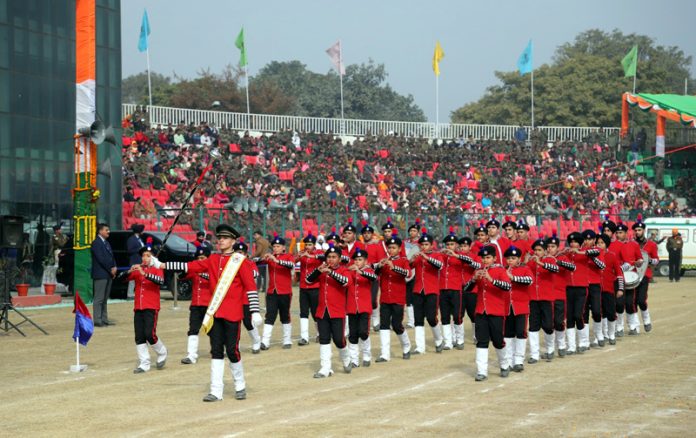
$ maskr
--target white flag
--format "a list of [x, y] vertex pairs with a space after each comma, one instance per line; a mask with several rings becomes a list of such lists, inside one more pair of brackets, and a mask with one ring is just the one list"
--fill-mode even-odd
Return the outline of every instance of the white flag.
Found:
[[341, 75], [345, 75], [345, 68], [343, 64], [341, 44], [340, 40], [336, 42], [336, 43], [326, 50], [327, 55], [330, 57], [331, 61], [336, 69]]

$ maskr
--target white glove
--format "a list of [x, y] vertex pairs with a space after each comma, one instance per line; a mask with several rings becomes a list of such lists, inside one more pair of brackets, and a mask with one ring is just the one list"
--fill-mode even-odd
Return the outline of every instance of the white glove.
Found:
[[252, 314], [252, 325], [255, 327], [260, 327], [263, 323], [263, 319], [260, 314], [259, 312], [255, 312], [253, 313]]
[[154, 268], [159, 269], [162, 267], [163, 263], [161, 262], [153, 255], [152, 257], [151, 255], [151, 264]]

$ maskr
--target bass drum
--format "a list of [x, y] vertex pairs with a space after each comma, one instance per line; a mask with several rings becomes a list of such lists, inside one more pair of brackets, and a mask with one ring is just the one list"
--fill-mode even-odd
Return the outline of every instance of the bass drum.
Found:
[[631, 270], [624, 272], [625, 286], [626, 289], [634, 289], [640, 284], [644, 277], [648, 267], [649, 263], [649, 257], [646, 251], [641, 251], [642, 256], [644, 263], [638, 268], [634, 268]]

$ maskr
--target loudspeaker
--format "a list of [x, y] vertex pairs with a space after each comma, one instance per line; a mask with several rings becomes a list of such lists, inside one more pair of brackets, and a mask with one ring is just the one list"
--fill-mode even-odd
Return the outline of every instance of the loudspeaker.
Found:
[[116, 139], [111, 126], [106, 127], [102, 121], [97, 120], [92, 123], [90, 127], [83, 127], [78, 130], [79, 134], [85, 137], [90, 137], [92, 142], [98, 145], [104, 142], [107, 142], [113, 145], [117, 144], [116, 143]]
[[0, 247], [5, 248], [21, 248], [23, 245], [23, 228], [24, 218], [20, 216], [0, 216]]

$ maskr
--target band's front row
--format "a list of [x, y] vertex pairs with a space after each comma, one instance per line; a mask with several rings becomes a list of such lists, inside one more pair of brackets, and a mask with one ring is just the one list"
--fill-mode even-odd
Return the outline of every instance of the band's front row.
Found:
[[[378, 308], [380, 352], [376, 362], [391, 361], [391, 330], [399, 337], [403, 360], [426, 352], [425, 321], [432, 329], [435, 352], [464, 347], [464, 315], [468, 315], [474, 329], [476, 381], [488, 379], [488, 347], [494, 344], [502, 378], [512, 371], [523, 372], [529, 337], [529, 364], [586, 352], [590, 347], [589, 315], [594, 322], [594, 347], [614, 344], [623, 331], [622, 317], [617, 326], [617, 311], [628, 310], [630, 334], [638, 334], [636, 302], [641, 309], [646, 331], [652, 328], [647, 306], [647, 278], [634, 290], [625, 290], [624, 273], [644, 263], [641, 249], [649, 254], [649, 265], [658, 263], [656, 252], [644, 239], [644, 226], [640, 220], [634, 226], [636, 241], [626, 240], [627, 226], [605, 220], [598, 235], [591, 230], [570, 234], [563, 250], [556, 235], [535, 241], [497, 237], [499, 223], [493, 219], [476, 230], [476, 243], [468, 238], [457, 239], [452, 229], [442, 242], [445, 247], [435, 252], [433, 239], [424, 228], [417, 241], [420, 251], [409, 259], [403, 254], [402, 241], [396, 236], [362, 246], [353, 241], [341, 248], [333, 245], [341, 240], [334, 236], [328, 251], [315, 250], [316, 239], [311, 234], [304, 238], [305, 248], [295, 259], [284, 253], [284, 241], [277, 237], [273, 240], [274, 253], [265, 258], [272, 276], [267, 297], [267, 312], [262, 340], [257, 328], [262, 324], [255, 281], [256, 265], [245, 256], [247, 248], [233, 228], [223, 224], [216, 228], [220, 254], [199, 248], [195, 262], [159, 264], [149, 244], [142, 249], [143, 263], [130, 268], [128, 279], [136, 282], [134, 326], [139, 365], [134, 372], [141, 373], [150, 369], [149, 343], [157, 354], [157, 368], [164, 367], [168, 351], [155, 333], [159, 306], [159, 285], [165, 281], [162, 269], [181, 272], [192, 282], [193, 292], [190, 311], [186, 365], [198, 360], [198, 334], [201, 327], [209, 334], [211, 349], [211, 388], [204, 401], [222, 400], [225, 353], [229, 359], [237, 400], [247, 396], [239, 343], [242, 323], [252, 339], [252, 353], [269, 348], [271, 330], [279, 312], [283, 328], [283, 347], [291, 348], [289, 309], [292, 290], [289, 279], [296, 260], [300, 263], [300, 345], [309, 345], [309, 314], [317, 323], [320, 363], [315, 379], [333, 375], [331, 342], [337, 347], [344, 372], [371, 365], [370, 322]], [[413, 300], [415, 349], [403, 324], [407, 280], [413, 280]], [[379, 283], [379, 307], [375, 309], [374, 283]], [[524, 238], [529, 226], [512, 223]], [[542, 350], [540, 333], [543, 329], [545, 341]]]

